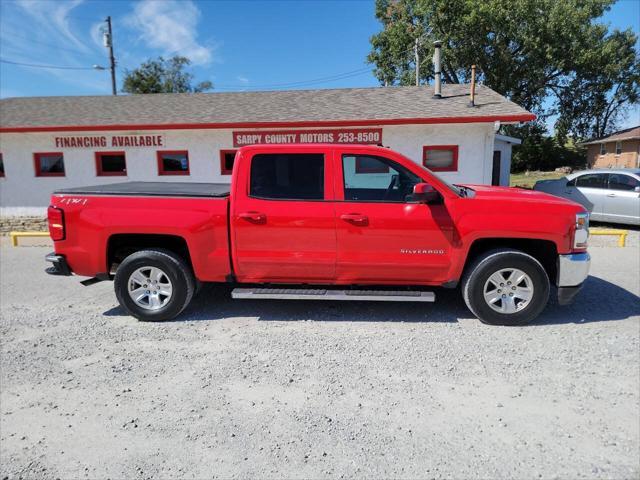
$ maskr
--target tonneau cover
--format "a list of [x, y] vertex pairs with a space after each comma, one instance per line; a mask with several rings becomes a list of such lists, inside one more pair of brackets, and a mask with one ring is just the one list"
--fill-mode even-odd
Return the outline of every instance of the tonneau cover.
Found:
[[69, 194], [76, 195], [80, 194], [95, 195], [143, 196], [157, 196], [200, 197], [210, 197], [217, 198], [229, 196], [230, 190], [230, 184], [204, 183], [182, 182], [126, 182], [119, 183], [80, 187], [62, 189], [54, 191], [54, 194]]

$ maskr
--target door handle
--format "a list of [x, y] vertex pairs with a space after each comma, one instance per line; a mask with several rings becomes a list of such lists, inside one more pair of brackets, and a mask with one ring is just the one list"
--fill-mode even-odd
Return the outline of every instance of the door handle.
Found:
[[256, 222], [264, 223], [266, 220], [266, 215], [262, 213], [253, 211], [251, 212], [244, 212], [239, 214], [238, 217], [249, 221]]
[[613, 193], [605, 195], [608, 197], [616, 197], [617, 195]]
[[348, 214], [343, 214], [339, 217], [343, 220], [357, 225], [367, 225], [368, 223], [368, 217], [364, 215], [356, 213], [352, 213]]

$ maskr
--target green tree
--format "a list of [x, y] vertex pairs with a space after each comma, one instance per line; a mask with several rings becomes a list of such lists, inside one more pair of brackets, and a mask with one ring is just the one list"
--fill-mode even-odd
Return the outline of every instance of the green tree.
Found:
[[183, 70], [191, 64], [188, 58], [180, 56], [175, 56], [169, 59], [165, 59], [161, 57], [149, 60], [141, 64], [141, 66], [131, 71], [126, 70], [123, 85], [123, 91], [132, 94], [155, 93], [173, 93], [202, 92], [212, 89], [214, 85], [209, 81], [203, 81], [193, 86], [193, 74]]
[[371, 38], [372, 50], [368, 57], [369, 62], [375, 64], [375, 75], [383, 85], [413, 85], [416, 68], [413, 55], [413, 45], [416, 38], [420, 39], [420, 55], [419, 76], [424, 83], [433, 79], [432, 53], [434, 40], [443, 40], [443, 83], [462, 83], [469, 81], [471, 64], [477, 64], [479, 71], [479, 80], [499, 93], [537, 114], [540, 122], [555, 118], [555, 125], [561, 138], [571, 135], [580, 138], [604, 135], [615, 129], [631, 104], [638, 102], [640, 64], [635, 47], [637, 37], [631, 30], [610, 32], [607, 26], [596, 22], [615, 0], [376, 0], [376, 17], [382, 22], [383, 30]]

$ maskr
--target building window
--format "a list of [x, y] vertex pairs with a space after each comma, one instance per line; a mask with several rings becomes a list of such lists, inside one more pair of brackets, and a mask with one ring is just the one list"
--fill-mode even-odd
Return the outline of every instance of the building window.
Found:
[[622, 143], [621, 141], [617, 141], [615, 145], [615, 153], [616, 155], [620, 155], [622, 152]]
[[449, 172], [458, 171], [458, 145], [435, 145], [433, 146], [423, 146], [423, 165], [433, 171]]
[[222, 175], [231, 175], [232, 173], [235, 157], [237, 150], [220, 150], [220, 167]]
[[377, 174], [375, 173], [385, 174], [389, 173], [389, 169], [388, 165], [379, 160], [378, 158], [369, 156], [355, 156], [355, 173], [358, 174]]
[[190, 175], [189, 166], [188, 151], [157, 151], [158, 169], [158, 175]]
[[65, 176], [64, 158], [62, 153], [34, 153], [35, 174], [39, 177], [56, 176]]
[[605, 155], [607, 152], [606, 148], [606, 144], [605, 143], [601, 143], [600, 146], [600, 155]]
[[97, 176], [126, 176], [126, 163], [125, 152], [96, 152], [95, 155]]
[[5, 175], [3, 159], [3, 156], [1, 152], [0, 155], [0, 177], [4, 177]]

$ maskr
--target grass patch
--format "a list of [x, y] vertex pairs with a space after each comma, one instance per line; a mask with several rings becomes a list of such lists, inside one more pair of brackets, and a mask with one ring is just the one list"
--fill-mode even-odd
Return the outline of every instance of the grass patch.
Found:
[[512, 173], [510, 176], [510, 186], [515, 186], [527, 188], [532, 188], [535, 183], [539, 180], [557, 179], [566, 175], [565, 173], [550, 171], [546, 172], [542, 171], [528, 171], [530, 172], [516, 173]]

